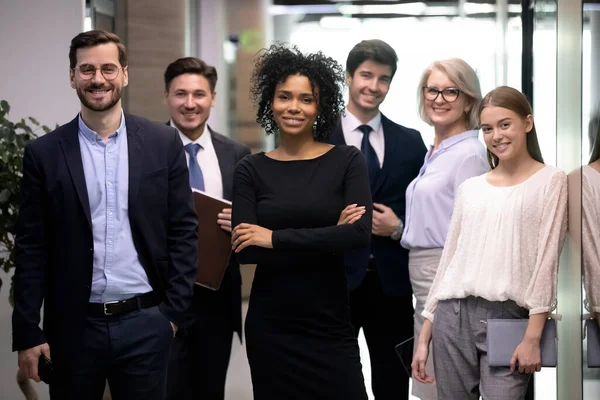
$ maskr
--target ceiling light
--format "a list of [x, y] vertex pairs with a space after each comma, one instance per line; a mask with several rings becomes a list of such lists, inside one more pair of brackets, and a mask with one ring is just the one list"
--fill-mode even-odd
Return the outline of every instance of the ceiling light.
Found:
[[343, 14], [396, 14], [419, 15], [423, 14], [427, 9], [427, 5], [422, 2], [416, 2], [412, 3], [397, 4], [383, 5], [363, 5], [359, 6], [355, 5], [342, 5], [338, 6], [339, 12]]

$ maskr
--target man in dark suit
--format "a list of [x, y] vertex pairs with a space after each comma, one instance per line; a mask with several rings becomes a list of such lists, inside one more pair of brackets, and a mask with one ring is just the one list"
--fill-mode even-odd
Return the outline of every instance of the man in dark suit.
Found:
[[[347, 56], [346, 70], [349, 93], [349, 100], [346, 111], [332, 137], [332, 143], [354, 145], [363, 151], [368, 166], [373, 202], [372, 242], [369, 250], [352, 251], [346, 258], [352, 320], [356, 336], [363, 329], [370, 355], [372, 375], [372, 389], [376, 400], [392, 400], [409, 399], [409, 377], [395, 351], [396, 345], [412, 337], [413, 316], [412, 293], [408, 272], [408, 252], [399, 245], [405, 211], [405, 192], [408, 185], [417, 175], [422, 164], [426, 148], [419, 132], [396, 124], [379, 112], [379, 107], [388, 93], [397, 65], [397, 54], [388, 44], [380, 40], [365, 40], [356, 45]], [[403, 360], [408, 367], [412, 359], [412, 346], [405, 346]]]
[[[241, 280], [240, 269], [235, 257], [232, 258], [218, 292], [199, 286], [195, 287], [193, 299], [189, 314], [190, 325], [186, 335], [178, 335], [175, 340], [169, 365], [168, 384], [168, 399], [224, 400], [225, 384], [231, 351], [233, 333], [237, 332], [241, 341]], [[164, 74], [165, 98], [171, 117], [169, 124], [177, 129], [183, 142], [190, 173], [190, 186], [215, 197], [232, 201], [234, 169], [239, 160], [251, 153], [247, 147], [212, 130], [207, 124], [211, 109], [215, 105], [217, 70], [198, 58], [187, 57], [176, 60], [168, 66]], [[218, 223], [226, 232], [231, 232], [231, 208], [226, 208], [212, 221], [201, 221], [201, 223]]]
[[[18, 351], [19, 366], [34, 380], [40, 381], [38, 359], [42, 354], [53, 362], [54, 370], [50, 377], [51, 399], [101, 399], [107, 379], [114, 399], [165, 399], [167, 364], [173, 336], [184, 325], [185, 313], [192, 299], [197, 257], [197, 218], [194, 211], [183, 147], [175, 129], [124, 113], [121, 107], [121, 91], [128, 84], [127, 52], [116, 35], [101, 31], [88, 31], [72, 39], [69, 55], [71, 84], [81, 101], [81, 113], [73, 120], [27, 145], [24, 155], [21, 207], [16, 238], [17, 251], [13, 319], [13, 350]], [[44, 305], [43, 331], [39, 326], [42, 301]]]

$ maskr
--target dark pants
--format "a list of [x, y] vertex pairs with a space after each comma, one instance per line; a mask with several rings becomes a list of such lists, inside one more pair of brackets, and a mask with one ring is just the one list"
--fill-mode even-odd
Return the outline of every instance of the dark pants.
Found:
[[70, 369], [61, 373], [56, 382], [50, 385], [50, 395], [53, 400], [69, 400], [74, 399], [98, 400], [102, 399], [107, 379], [113, 400], [164, 400], [166, 395], [166, 380], [167, 364], [173, 337], [172, 327], [168, 319], [160, 312], [159, 307], [155, 306], [119, 315], [96, 317], [87, 317], [82, 340], [82, 346]]
[[529, 381], [529, 383], [526, 395], [525, 400], [533, 400], [535, 399], [534, 388], [534, 383], [535, 375], [536, 374], [532, 375]]
[[[352, 321], [357, 338], [361, 328], [363, 329], [370, 356], [372, 380], [372, 390], [376, 400], [409, 400], [409, 376], [395, 350], [396, 345], [409, 339], [413, 336], [413, 313], [412, 296], [398, 297], [385, 296], [381, 286], [380, 279], [375, 270], [369, 270], [359, 287], [350, 293], [350, 301]], [[412, 345], [406, 345], [403, 352], [405, 365], [410, 367], [412, 359]]]
[[182, 337], [178, 335], [175, 339], [169, 362], [168, 381], [168, 400], [223, 400], [225, 396], [225, 384], [230, 357], [234, 330], [232, 310], [232, 299], [229, 282], [224, 281], [224, 285], [219, 292], [196, 286], [191, 309], [193, 322], [188, 330], [188, 335]]

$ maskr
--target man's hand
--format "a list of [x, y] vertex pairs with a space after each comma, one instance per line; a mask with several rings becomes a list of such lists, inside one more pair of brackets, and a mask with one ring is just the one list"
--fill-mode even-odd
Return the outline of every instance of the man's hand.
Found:
[[359, 206], [356, 204], [351, 204], [342, 210], [339, 220], [337, 224], [338, 225], [348, 224], [352, 224], [360, 219], [365, 212], [365, 206]]
[[257, 225], [245, 223], [241, 223], [233, 229], [232, 240], [232, 248], [237, 253], [249, 246], [257, 246], [265, 248], [273, 248], [272, 241], [272, 231]]
[[374, 203], [373, 208], [372, 234], [377, 236], [390, 237], [395, 231], [400, 222], [400, 220], [396, 215], [392, 209], [382, 204]]
[[217, 222], [221, 227], [224, 230], [228, 232], [232, 232], [231, 220], [232, 210], [231, 208], [226, 208], [222, 210], [222, 212], [218, 214], [218, 218]]
[[18, 364], [19, 368], [24, 374], [27, 378], [32, 379], [36, 382], [41, 382], [40, 378], [38, 374], [38, 368], [39, 358], [42, 353], [46, 358], [50, 359], [50, 351], [49, 346], [46, 342], [42, 344], [29, 349], [23, 350], [18, 352]]

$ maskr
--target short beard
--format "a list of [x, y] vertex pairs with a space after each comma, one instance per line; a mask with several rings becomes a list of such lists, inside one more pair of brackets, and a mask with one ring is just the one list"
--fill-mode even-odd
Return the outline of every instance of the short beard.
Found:
[[112, 97], [110, 102], [105, 105], [101, 106], [97, 106], [91, 103], [86, 99], [85, 94], [86, 90], [101, 89], [106, 89], [106, 87], [101, 86], [93, 84], [85, 88], [77, 88], [76, 92], [83, 106], [87, 108], [92, 111], [99, 112], [103, 112], [112, 109], [118, 103], [121, 98], [121, 90], [116, 87], [111, 85], [109, 89], [112, 89]]

